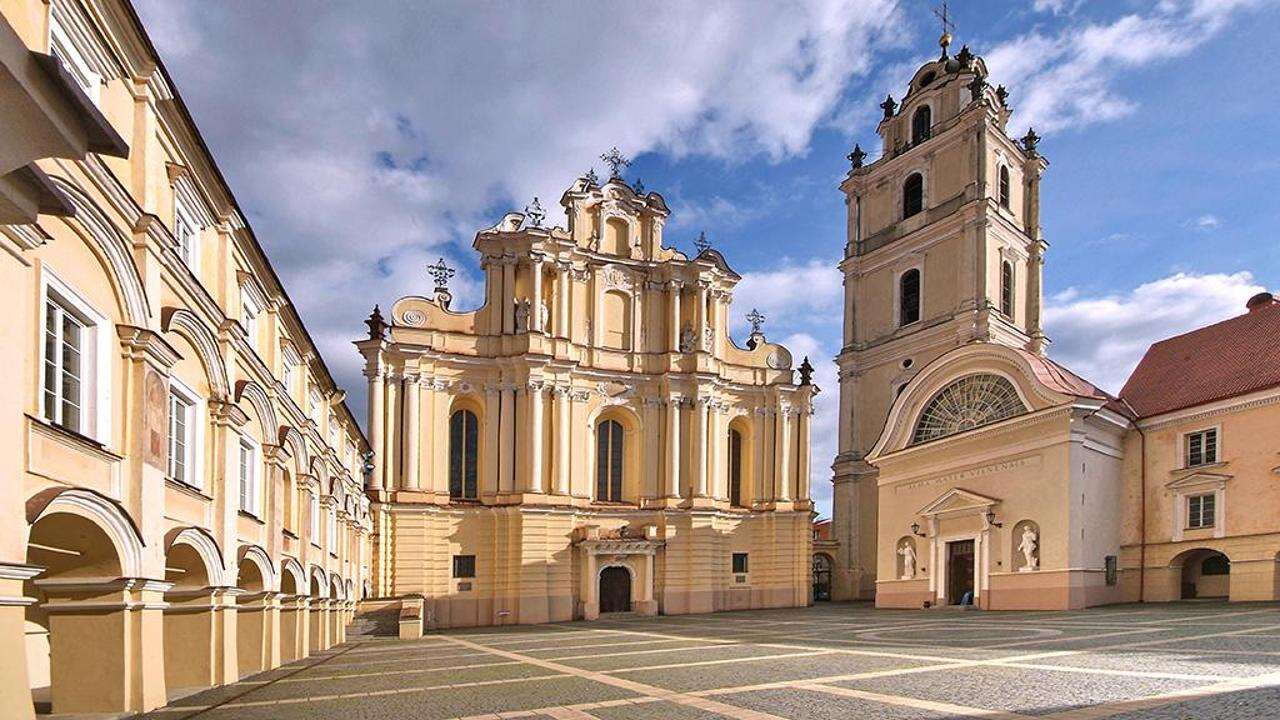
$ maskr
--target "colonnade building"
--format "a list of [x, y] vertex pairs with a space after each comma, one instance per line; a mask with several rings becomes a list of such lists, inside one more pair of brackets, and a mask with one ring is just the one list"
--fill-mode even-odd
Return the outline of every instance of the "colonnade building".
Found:
[[668, 210], [661, 195], [632, 187], [619, 176], [600, 183], [592, 173], [575, 181], [562, 197], [568, 227], [544, 227], [540, 207], [509, 215], [474, 238], [486, 277], [485, 302], [474, 311], [451, 308], [447, 268], [438, 265], [434, 296], [400, 298], [385, 317], [375, 311], [368, 338], [356, 344], [364, 355], [369, 386], [369, 435], [376, 457], [370, 485], [376, 548], [372, 566], [375, 595], [425, 595], [427, 624], [440, 627], [589, 619], [611, 611], [676, 614], [743, 608], [802, 606], [809, 602], [809, 434], [814, 388], [806, 362], [797, 375], [787, 349], [764, 338], [759, 313], [752, 313], [753, 331], [741, 347], [730, 336], [731, 296], [739, 277], [705, 240], [692, 257], [662, 244]]
[[132, 9], [124, 0], [4, 0], [0, 7], [0, 286], [4, 288], [0, 400], [0, 621], [0, 717], [30, 718], [35, 710], [58, 713], [128, 713], [153, 709], [177, 694], [234, 680], [338, 643], [367, 577], [370, 517], [360, 478], [367, 444]]

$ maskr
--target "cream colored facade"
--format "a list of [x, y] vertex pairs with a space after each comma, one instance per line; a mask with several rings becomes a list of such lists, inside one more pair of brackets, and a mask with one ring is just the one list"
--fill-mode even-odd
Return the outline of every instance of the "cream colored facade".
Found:
[[0, 717], [31, 717], [35, 708], [58, 713], [124, 713], [150, 710], [175, 694], [234, 680], [338, 643], [367, 577], [370, 527], [360, 476], [367, 444], [201, 139], [130, 6], [120, 0], [0, 0], [0, 246], [0, 277], [6, 314], [0, 346], [0, 445], [6, 468], [0, 490], [0, 642], [8, 657], [0, 671]]
[[474, 239], [486, 276], [485, 303], [476, 310], [455, 311], [443, 286], [431, 297], [404, 297], [394, 304], [386, 323], [375, 313], [369, 338], [359, 343], [369, 380], [369, 432], [376, 459], [369, 489], [377, 541], [373, 569], [376, 596], [425, 595], [427, 624], [440, 627], [589, 619], [610, 610], [673, 614], [808, 604], [810, 570], [809, 427], [813, 393], [805, 368], [797, 385], [789, 352], [756, 330], [741, 348], [728, 335], [731, 293], [739, 278], [715, 249], [704, 249], [693, 259], [662, 244], [668, 209], [659, 193], [640, 194], [616, 176], [600, 185], [593, 177], [580, 178], [562, 197], [568, 228], [542, 228], [540, 213], [512, 213]]
[[[1198, 336], [1223, 345], [1237, 331], [1257, 334], [1256, 351], [1228, 350], [1194, 338], [1172, 338], [1191, 349], [1156, 353], [1143, 361], [1162, 379], [1113, 397], [1045, 357], [1048, 343], [1041, 330], [1041, 273], [1046, 247], [1038, 223], [1039, 180], [1047, 166], [1033, 133], [1015, 142], [1004, 131], [1010, 112], [1004, 90], [987, 86], [985, 63], [964, 50], [951, 58], [944, 43], [942, 58], [919, 68], [901, 105], [885, 102], [883, 157], [866, 166], [858, 149], [842, 189], [849, 199], [849, 242], [843, 263], [846, 293], [845, 347], [837, 360], [841, 370], [840, 454], [835, 461], [834, 539], [839, 541], [835, 596], [875, 598], [877, 606], [906, 608], [969, 603], [987, 609], [1072, 609], [1107, 603], [1221, 596], [1236, 600], [1280, 600], [1280, 492], [1275, 488], [1280, 394], [1270, 379], [1267, 338], [1280, 331], [1280, 308], [1267, 293], [1253, 298], [1236, 324]], [[1146, 417], [1128, 401], [1158, 407], [1169, 386], [1189, 381], [1208, 399]]]

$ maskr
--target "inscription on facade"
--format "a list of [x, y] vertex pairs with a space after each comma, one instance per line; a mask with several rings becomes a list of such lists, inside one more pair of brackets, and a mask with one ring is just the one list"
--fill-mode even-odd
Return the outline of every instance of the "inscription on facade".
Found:
[[923, 487], [957, 483], [965, 480], [992, 475], [1018, 469], [1039, 467], [1042, 458], [1038, 455], [1015, 459], [946, 474], [905, 483], [895, 486], [895, 494]]

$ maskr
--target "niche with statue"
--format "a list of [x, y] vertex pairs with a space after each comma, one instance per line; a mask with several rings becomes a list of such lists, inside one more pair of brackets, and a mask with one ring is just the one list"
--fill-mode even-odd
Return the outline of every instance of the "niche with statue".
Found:
[[897, 544], [897, 574], [899, 579], [906, 580], [915, 579], [920, 571], [916, 547], [915, 538], [910, 536], [901, 538]]
[[1038, 524], [1030, 520], [1022, 520], [1014, 526], [1012, 534], [1013, 551], [1011, 556], [1012, 560], [1013, 570], [1019, 572], [1033, 572], [1040, 569], [1041, 553], [1041, 533]]

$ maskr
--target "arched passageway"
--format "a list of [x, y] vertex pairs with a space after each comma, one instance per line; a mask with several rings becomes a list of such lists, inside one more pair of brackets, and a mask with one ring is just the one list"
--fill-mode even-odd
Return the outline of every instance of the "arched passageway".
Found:
[[817, 553], [813, 555], [812, 568], [813, 601], [829, 601], [831, 597], [832, 571], [833, 563], [832, 558], [824, 553]]
[[1226, 599], [1230, 592], [1230, 576], [1231, 564], [1229, 558], [1223, 553], [1208, 549], [1196, 549], [1175, 557], [1174, 564], [1181, 564], [1180, 583], [1180, 598], [1185, 599]]
[[166, 691], [169, 697], [175, 697], [202, 688], [234, 680], [234, 669], [219, 661], [228, 615], [231, 611], [231, 603], [221, 579], [219, 550], [211, 538], [197, 530], [189, 528], [177, 533], [166, 552], [165, 563], [166, 582], [172, 584], [164, 597], [167, 606], [164, 611], [163, 634]]

